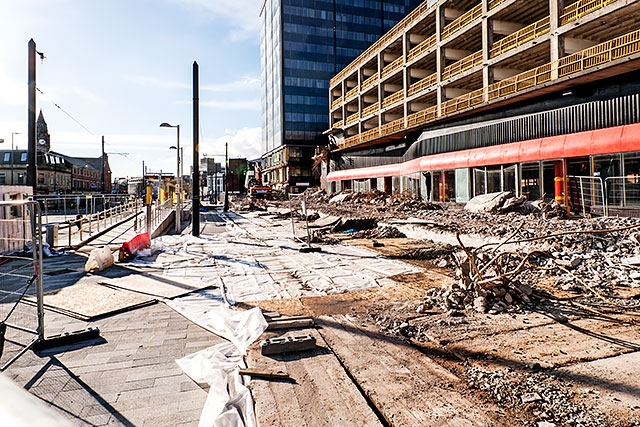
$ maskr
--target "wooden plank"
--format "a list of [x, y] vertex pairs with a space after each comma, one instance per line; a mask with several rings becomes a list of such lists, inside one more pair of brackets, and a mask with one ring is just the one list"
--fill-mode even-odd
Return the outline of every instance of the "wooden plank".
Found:
[[345, 316], [324, 316], [316, 320], [321, 327], [319, 332], [326, 342], [343, 363], [351, 375], [369, 397], [390, 425], [399, 426], [442, 426], [445, 419], [447, 426], [475, 426], [500, 425], [499, 407], [475, 400], [471, 393], [463, 394], [467, 385], [427, 356], [411, 346], [370, 329], [357, 326]]
[[259, 347], [256, 343], [248, 350], [247, 363], [253, 370], [286, 373], [292, 381], [252, 381], [250, 386], [255, 403], [256, 415], [260, 426], [299, 427], [337, 426], [346, 427], [380, 427], [381, 423], [373, 412], [364, 398], [348, 376], [333, 353], [327, 350], [327, 345], [315, 329], [304, 329], [303, 333], [311, 335], [317, 339], [317, 346], [315, 350], [298, 353], [291, 353], [267, 357], [261, 356]]

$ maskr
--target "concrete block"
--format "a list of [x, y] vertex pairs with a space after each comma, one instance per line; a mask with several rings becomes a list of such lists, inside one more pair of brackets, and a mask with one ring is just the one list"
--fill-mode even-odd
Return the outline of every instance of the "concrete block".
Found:
[[279, 353], [302, 351], [315, 349], [316, 341], [314, 337], [309, 335], [302, 335], [300, 336], [273, 338], [261, 341], [260, 345], [261, 349], [261, 354], [264, 355], [281, 354]]

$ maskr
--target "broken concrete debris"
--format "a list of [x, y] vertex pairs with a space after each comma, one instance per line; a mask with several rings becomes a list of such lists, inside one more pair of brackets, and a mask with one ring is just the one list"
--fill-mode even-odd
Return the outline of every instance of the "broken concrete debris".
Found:
[[316, 347], [316, 339], [310, 335], [301, 335], [299, 336], [289, 336], [267, 339], [260, 342], [261, 355], [271, 355], [292, 352], [312, 350]]

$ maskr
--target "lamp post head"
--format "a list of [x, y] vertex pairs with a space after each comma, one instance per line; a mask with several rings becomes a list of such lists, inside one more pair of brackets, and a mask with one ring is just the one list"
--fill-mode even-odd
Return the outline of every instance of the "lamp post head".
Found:
[[160, 124], [160, 127], [167, 127], [174, 128], [178, 126], [176, 125], [172, 125], [166, 122], [164, 122]]
[[177, 147], [175, 146], [170, 146], [169, 149], [176, 149], [177, 151]]

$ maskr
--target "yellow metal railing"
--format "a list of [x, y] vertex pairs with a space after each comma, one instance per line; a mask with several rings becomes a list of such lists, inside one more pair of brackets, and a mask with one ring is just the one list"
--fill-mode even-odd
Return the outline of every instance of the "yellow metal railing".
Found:
[[436, 34], [434, 34], [421, 42], [416, 46], [409, 51], [407, 56], [407, 61], [410, 61], [420, 56], [427, 51], [436, 45]]
[[452, 22], [445, 26], [442, 30], [441, 36], [441, 40], [444, 40], [450, 36], [457, 31], [478, 18], [482, 15], [482, 2], [460, 16]]
[[356, 144], [360, 142], [360, 138], [361, 134], [357, 134], [347, 138], [345, 138], [343, 143], [339, 145], [342, 148], [351, 146]]
[[373, 139], [379, 136], [380, 136], [380, 130], [379, 126], [374, 128], [366, 131], [360, 134], [360, 141], [365, 141]]
[[507, 0], [491, 0], [488, 6], [489, 10], [491, 10], [495, 8]]
[[389, 135], [405, 128], [405, 122], [404, 118], [400, 118], [390, 122], [383, 125], [379, 128], [381, 137], [382, 136]]
[[383, 99], [382, 104], [382, 108], [385, 108], [400, 101], [404, 99], [404, 90], [402, 89], [398, 91], [387, 97]]
[[549, 32], [550, 24], [550, 20], [548, 16], [540, 20], [509, 35], [500, 40], [492, 45], [490, 52], [490, 57], [492, 58], [521, 45], [540, 36]]
[[408, 95], [409, 97], [415, 94], [423, 91], [437, 83], [437, 77], [438, 79], [437, 73], [434, 73], [409, 86]]
[[619, 59], [640, 52], [640, 30], [637, 30], [609, 41], [589, 48], [563, 58], [557, 61], [558, 78], [581, 71]]
[[380, 104], [379, 102], [375, 102], [377, 103], [371, 105], [367, 107], [362, 110], [362, 117], [365, 117], [371, 114], [377, 113], [379, 110]]
[[345, 121], [342, 120], [335, 122], [332, 127], [335, 128], [341, 128], [343, 126], [344, 122]]
[[580, 0], [564, 8], [563, 9], [560, 15], [560, 21], [562, 25], [572, 22], [584, 16], [609, 4], [613, 3], [618, 0]]
[[384, 78], [401, 68], [404, 63], [404, 58], [405, 57], [401, 56], [395, 60], [385, 67], [383, 69], [381, 73], [381, 77]]
[[488, 86], [487, 91], [487, 95], [488, 101], [504, 96], [510, 95], [517, 92], [546, 82], [551, 80], [551, 64], [546, 64], [539, 67], [506, 79]]
[[482, 64], [482, 51], [478, 51], [444, 68], [442, 75], [442, 79], [446, 79], [454, 76], [474, 67]]
[[481, 89], [475, 90], [463, 95], [447, 101], [443, 102], [441, 106], [441, 110], [443, 114], [448, 114], [472, 107], [481, 103], [484, 101], [484, 90], [482, 87]]
[[371, 87], [377, 83], [379, 79], [378, 73], [375, 73], [364, 81], [362, 84], [362, 89], [363, 91]]
[[344, 99], [345, 101], [351, 98], [352, 98], [358, 94], [358, 87], [356, 86], [348, 91], [345, 95]]
[[366, 50], [358, 58], [348, 65], [330, 80], [330, 87], [342, 80], [348, 75], [353, 72], [377, 54], [385, 44], [402, 33], [405, 29], [410, 27], [416, 22], [424, 18], [424, 16], [437, 6], [437, 2], [424, 2], [410, 13], [397, 24], [386, 34], [378, 40]]
[[438, 110], [437, 104], [412, 114], [407, 117], [407, 126], [410, 127], [426, 123], [437, 118]]
[[[404, 129], [424, 124], [446, 115], [453, 114], [459, 111], [531, 88], [551, 81], [555, 71], [557, 74], [557, 78], [564, 77], [632, 55], [640, 53], [640, 29], [576, 53], [553, 62], [543, 65], [493, 84], [485, 88], [478, 89], [461, 96], [442, 103], [439, 115], [437, 105], [425, 109], [407, 116], [405, 125], [404, 117], [381, 126], [378, 135], [384, 136]], [[366, 135], [370, 138], [375, 138], [376, 134], [373, 129], [361, 134], [345, 139], [344, 147], [368, 140], [361, 136]]]
[[358, 112], [347, 117], [346, 121], [346, 125], [348, 126], [358, 121], [359, 117], [359, 116]]
[[331, 107], [332, 110], [336, 109], [342, 102], [343, 101], [343, 97], [339, 97], [332, 102]]

